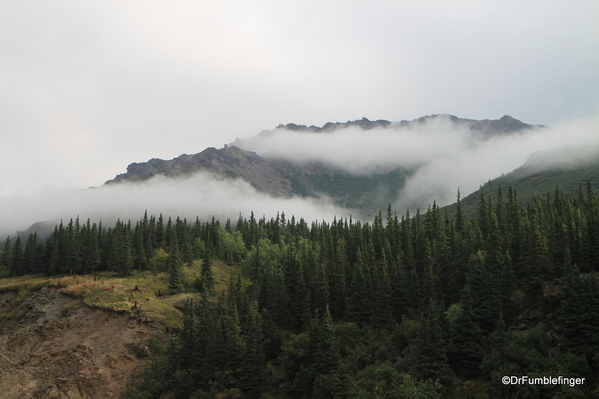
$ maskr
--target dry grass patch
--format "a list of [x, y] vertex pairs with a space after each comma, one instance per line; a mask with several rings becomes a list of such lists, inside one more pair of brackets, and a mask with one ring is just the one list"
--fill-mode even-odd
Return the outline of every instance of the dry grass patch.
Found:
[[[201, 276], [201, 261], [196, 261], [191, 264], [183, 267], [183, 273], [189, 292], [176, 295], [169, 295], [168, 280], [170, 276], [166, 272], [155, 274], [149, 271], [137, 272], [127, 277], [119, 277], [112, 273], [105, 272], [94, 275], [80, 275], [64, 277], [49, 277], [30, 275], [11, 278], [0, 279], [0, 293], [9, 292], [16, 293], [9, 304], [0, 309], [0, 319], [11, 317], [31, 292], [36, 291], [47, 285], [55, 286], [64, 294], [82, 298], [85, 304], [89, 306], [120, 312], [124, 312], [177, 328], [182, 327], [182, 312], [175, 307], [179, 304], [184, 303], [187, 298], [197, 299], [200, 295], [193, 290], [193, 282]], [[214, 293], [215, 297], [226, 289], [231, 275], [238, 270], [219, 261], [213, 261], [212, 267], [216, 282]]]
[[[108, 273], [96, 275], [75, 276], [52, 279], [52, 284], [58, 287], [62, 293], [82, 298], [88, 306], [101, 308], [119, 312], [127, 312], [133, 315], [140, 315], [142, 319], [154, 320], [165, 325], [179, 328], [182, 327], [182, 312], [176, 308], [177, 304], [183, 303], [187, 298], [199, 298], [199, 293], [191, 292], [174, 295], [169, 295], [168, 280], [170, 276], [166, 272], [155, 274], [148, 271], [134, 273], [127, 277], [117, 277]], [[229, 279], [236, 269], [218, 261], [213, 261], [213, 271], [216, 281], [215, 294], [219, 294], [226, 289]], [[189, 291], [193, 291], [193, 283], [201, 274], [201, 261], [196, 261], [191, 264], [183, 267], [183, 272]]]
[[0, 293], [13, 291], [14, 292], [18, 291], [22, 289], [28, 289], [32, 291], [39, 290], [52, 281], [53, 279], [45, 276], [35, 275], [29, 275], [23, 276], [0, 279]]
[[11, 318], [21, 308], [24, 301], [28, 298], [31, 293], [39, 290], [50, 283], [51, 279], [47, 277], [34, 275], [30, 275], [28, 276], [21, 276], [17, 277], [0, 279], [0, 294], [5, 293], [15, 293], [8, 297], [7, 296], [8, 302], [4, 306], [0, 307], [0, 320]]

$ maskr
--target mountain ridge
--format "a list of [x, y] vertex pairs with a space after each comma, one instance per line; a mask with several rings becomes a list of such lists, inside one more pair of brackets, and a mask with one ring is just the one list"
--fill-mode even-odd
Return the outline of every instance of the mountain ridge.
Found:
[[[396, 197], [410, 175], [414, 172], [415, 168], [399, 167], [392, 167], [365, 174], [356, 174], [322, 161], [295, 162], [284, 158], [263, 157], [256, 153], [240, 148], [243, 140], [239, 139], [219, 149], [210, 147], [197, 154], [184, 154], [171, 160], [165, 160], [154, 158], [146, 162], [133, 163], [128, 166], [126, 173], [118, 175], [104, 184], [110, 185], [121, 183], [141, 182], [160, 175], [172, 178], [183, 177], [200, 172], [207, 172], [221, 179], [242, 179], [261, 191], [277, 197], [288, 198], [295, 196], [319, 197], [323, 195], [330, 197], [339, 205], [347, 208], [372, 210], [384, 207]], [[267, 130], [260, 133], [257, 137], [283, 130], [304, 133], [315, 133], [324, 134], [349, 128], [360, 129], [366, 133], [375, 129], [397, 130], [421, 126], [427, 123], [446, 123], [467, 129], [480, 141], [498, 135], [514, 134], [539, 127], [527, 124], [506, 115], [497, 120], [480, 120], [465, 119], [445, 114], [435, 114], [408, 121], [392, 122], [384, 120], [371, 121], [366, 118], [344, 122], [329, 122], [321, 127], [293, 124], [279, 125], [272, 131]]]
[[411, 121], [403, 120], [399, 122], [393, 122], [386, 120], [378, 120], [372, 121], [364, 117], [358, 120], [343, 122], [327, 122], [321, 127], [315, 126], [299, 125], [294, 123], [280, 124], [274, 129], [285, 129], [294, 131], [320, 133], [321, 132], [330, 132], [339, 129], [351, 127], [358, 127], [364, 130], [369, 130], [380, 127], [385, 128], [397, 126], [400, 127], [411, 127], [423, 124], [439, 118], [446, 118], [455, 124], [464, 126], [474, 130], [488, 133], [495, 132], [510, 132], [535, 128], [543, 125], [532, 125], [524, 123], [506, 114], [498, 120], [490, 120], [488, 119], [480, 120], [461, 118], [448, 114], [432, 114], [415, 119]]

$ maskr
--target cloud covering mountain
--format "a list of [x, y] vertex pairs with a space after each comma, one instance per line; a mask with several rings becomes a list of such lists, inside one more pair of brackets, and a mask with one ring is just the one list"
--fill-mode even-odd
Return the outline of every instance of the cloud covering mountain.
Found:
[[[310, 177], [346, 174], [351, 179], [366, 182], [373, 176], [384, 176], [387, 186], [375, 185], [367, 190], [368, 200], [375, 200], [379, 197], [389, 201], [402, 214], [408, 207], [425, 209], [433, 200], [442, 205], [454, 202], [458, 186], [464, 196], [477, 189], [482, 183], [520, 167], [536, 152], [560, 149], [566, 156], [544, 161], [543, 167], [563, 164], [566, 157], [569, 163], [588, 155], [589, 149], [599, 146], [599, 120], [591, 119], [544, 128], [531, 127], [515, 132], [489, 134], [456, 122], [451, 116], [428, 117], [408, 125], [396, 122], [368, 129], [344, 125], [328, 131], [312, 131], [282, 126], [247, 140], [237, 140], [234, 144], [253, 150], [254, 154], [230, 146], [228, 151], [211, 149], [196, 155], [184, 155], [172, 161], [155, 160], [154, 164], [164, 164], [168, 170], [181, 170], [168, 176], [155, 171], [133, 183], [115, 184], [84, 190], [74, 187], [33, 189], [2, 196], [0, 200], [0, 234], [12, 234], [40, 221], [56, 222], [78, 216], [82, 219], [104, 220], [108, 223], [117, 219], [138, 219], [146, 209], [151, 214], [207, 219], [213, 216], [235, 220], [241, 214], [248, 218], [251, 211], [258, 216], [274, 217], [279, 212], [310, 220], [331, 219], [336, 216], [370, 217], [358, 211], [340, 206], [339, 199], [316, 193], [307, 197], [292, 191], [269, 194], [269, 187], [256, 185], [248, 176], [257, 175], [268, 184], [275, 184], [274, 178], [286, 175], [260, 175], [262, 168], [283, 164], [291, 177], [300, 171]], [[248, 175], [227, 173], [231, 168], [225, 155], [231, 153], [256, 159]], [[204, 157], [204, 153], [211, 154], [213, 164], [222, 167], [217, 174], [214, 168], [202, 168], [211, 158]], [[393, 186], [396, 178], [400, 188], [396, 195], [385, 188]], [[198, 160], [199, 169], [186, 170], [194, 157]], [[328, 187], [331, 183], [321, 179], [320, 187]], [[387, 173], [391, 170], [409, 171], [402, 174]], [[242, 162], [239, 168], [248, 166]]]
[[150, 215], [157, 215], [161, 213], [166, 217], [186, 217], [192, 222], [197, 216], [202, 220], [208, 220], [213, 216], [222, 221], [228, 218], [235, 222], [239, 216], [249, 217], [252, 211], [257, 217], [275, 217], [277, 213], [284, 212], [289, 218], [294, 214], [298, 220], [301, 216], [309, 221], [326, 219], [331, 220], [334, 215], [340, 217], [349, 216], [349, 212], [324, 199], [308, 198], [276, 198], [266, 193], [258, 191], [248, 183], [241, 180], [222, 180], [208, 173], [199, 172], [191, 176], [176, 178], [157, 176], [143, 182], [105, 186], [83, 190], [74, 188], [68, 189], [57, 189], [47, 188], [5, 197], [0, 201], [0, 235], [14, 234], [18, 230], [24, 230], [33, 224], [39, 222], [48, 222], [43, 228], [51, 227], [63, 220], [78, 217], [83, 221], [89, 218], [94, 221], [102, 221], [109, 226], [119, 218], [123, 220], [140, 219], [146, 209]]
[[[366, 130], [353, 126], [339, 129], [328, 133], [304, 131], [282, 127], [247, 140], [237, 140], [234, 144], [252, 151], [265, 158], [281, 158], [290, 159], [297, 163], [318, 161], [326, 162], [354, 174], [367, 174], [394, 168], [414, 169], [414, 173], [408, 177], [400, 195], [394, 200], [394, 206], [401, 210], [407, 208], [424, 208], [434, 200], [443, 205], [454, 202], [458, 186], [463, 194], [472, 192], [488, 180], [509, 172], [520, 166], [535, 152], [575, 146], [584, 147], [599, 145], [599, 124], [597, 119], [589, 119], [542, 128], [525, 125], [523, 130], [491, 134], [479, 129], [474, 129], [466, 123], [458, 123], [450, 116], [443, 115], [433, 118], [426, 118], [420, 123], [404, 124], [398, 123]], [[573, 159], [580, 155], [580, 150], [570, 150], [569, 157]], [[553, 161], [559, 163], [559, 158]]]

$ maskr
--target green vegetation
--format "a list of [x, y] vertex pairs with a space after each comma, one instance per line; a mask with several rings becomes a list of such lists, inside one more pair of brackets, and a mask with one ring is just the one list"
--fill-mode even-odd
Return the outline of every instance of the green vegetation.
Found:
[[305, 180], [311, 181], [310, 187], [306, 187], [297, 176], [286, 176], [292, 183], [295, 192], [301, 195], [317, 195], [324, 194], [330, 197], [340, 206], [352, 209], [359, 209], [368, 213], [385, 208], [388, 203], [396, 199], [407, 178], [411, 172], [406, 170], [395, 169], [388, 172], [357, 175], [343, 173], [325, 174], [312, 173]]
[[[76, 275], [69, 277], [50, 278], [43, 276], [26, 275], [12, 278], [0, 279], [0, 293], [14, 293], [7, 305], [0, 309], [0, 319], [13, 317], [30, 294], [48, 285], [57, 288], [64, 294], [81, 298], [87, 306], [134, 314], [138, 311], [145, 317], [171, 327], [182, 328], [182, 313], [174, 306], [189, 297], [197, 296], [189, 283], [184, 288], [186, 292], [179, 295], [169, 295], [168, 273], [164, 272], [155, 274], [149, 271], [135, 272], [127, 277], [120, 277], [111, 272], [103, 272], [92, 275]], [[213, 267], [215, 271], [215, 292], [221, 292], [234, 269], [217, 260]], [[188, 283], [200, 277], [202, 261], [196, 261], [182, 268], [182, 279]]]
[[[524, 204], [514, 189], [498, 190], [493, 199], [481, 192], [473, 216], [468, 216], [458, 201], [454, 218], [446, 217], [435, 203], [423, 214], [399, 216], [389, 207], [385, 217], [379, 212], [371, 223], [342, 219], [330, 223], [288, 219], [282, 214], [271, 220], [239, 217], [234, 229], [230, 221], [189, 222], [144, 216], [137, 224], [119, 222], [111, 229], [75, 221], [57, 227], [53, 235], [43, 243], [31, 237], [23, 247], [9, 240], [1, 264], [16, 276], [31, 271], [68, 274], [50, 281], [64, 292], [80, 296], [89, 304], [127, 312], [140, 306], [154, 318], [181, 330], [166, 348], [152, 351], [151, 363], [125, 395], [129, 398], [365, 398], [592, 398], [599, 390], [599, 314], [599, 197], [589, 183], [575, 197], [558, 190]], [[503, 385], [502, 376], [585, 378], [586, 383], [577, 385]], [[23, 283], [16, 279], [6, 287]], [[84, 274], [93, 267], [94, 275]]]
[[0, 293], [10, 292], [12, 291], [17, 292], [24, 289], [31, 291], [36, 291], [42, 288], [51, 282], [51, 279], [46, 276], [38, 275], [27, 275], [25, 276], [21, 276], [10, 278], [6, 278], [0, 279]]
[[[589, 181], [593, 189], [599, 189], [599, 164], [586, 165], [537, 171], [532, 171], [526, 167], [522, 167], [512, 172], [487, 182], [477, 191], [462, 199], [462, 204], [464, 215], [471, 217], [475, 216], [481, 190], [485, 192], [492, 202], [497, 202], [497, 194], [500, 187], [504, 189], [510, 187], [517, 192], [519, 199], [525, 203], [529, 203], [535, 196], [542, 196], [555, 191], [557, 186], [561, 192], [576, 197]], [[455, 204], [446, 207], [449, 215], [453, 216], [456, 208]]]

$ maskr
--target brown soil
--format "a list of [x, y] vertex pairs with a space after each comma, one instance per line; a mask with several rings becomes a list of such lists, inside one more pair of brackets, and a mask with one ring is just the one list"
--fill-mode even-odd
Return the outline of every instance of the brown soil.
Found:
[[126, 386], [129, 378], [135, 371], [143, 369], [145, 363], [144, 352], [148, 348], [138, 344], [144, 339], [155, 333], [155, 327], [141, 323], [129, 315], [86, 307], [80, 299], [60, 294], [55, 288], [45, 287], [27, 299], [23, 308], [15, 317], [0, 322], [0, 398], [13, 399], [118, 398]]

